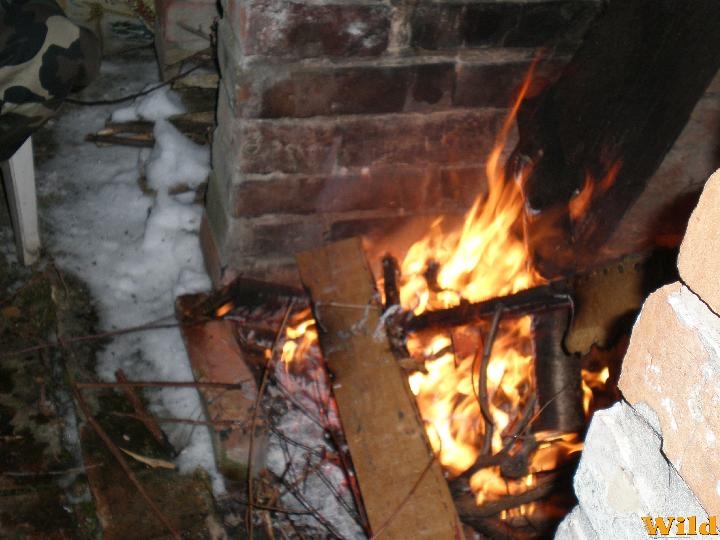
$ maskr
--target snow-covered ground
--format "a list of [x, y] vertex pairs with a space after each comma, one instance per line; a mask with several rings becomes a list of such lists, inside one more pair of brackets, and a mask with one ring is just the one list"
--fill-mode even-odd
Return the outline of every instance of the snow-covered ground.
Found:
[[[146, 324], [175, 322], [174, 303], [178, 295], [210, 289], [211, 283], [203, 268], [198, 236], [202, 207], [196, 201], [195, 189], [206, 179], [210, 166], [209, 148], [196, 145], [181, 134], [165, 118], [183, 111], [181, 101], [173, 92], [164, 87], [135, 101], [116, 105], [90, 106], [66, 105], [62, 113], [36, 136], [52, 149], [50, 158], [38, 159], [36, 177], [44, 252], [61, 268], [76, 275], [89, 286], [103, 330], [112, 331]], [[274, 367], [274, 381], [263, 402], [269, 411], [279, 402], [286, 412], [273, 416], [273, 428], [267, 439], [266, 467], [295, 488], [284, 490], [278, 503], [298, 513], [291, 518], [295, 525], [349, 539], [364, 538], [345, 475], [332, 457], [335, 449], [324, 437], [326, 429], [339, 429], [339, 422], [330, 405], [320, 363], [296, 380], [280, 363]], [[131, 380], [188, 381], [194, 379], [178, 328], [155, 329], [117, 336], [101, 350], [97, 359], [98, 378], [113, 380], [120, 367]], [[105, 59], [98, 79], [77, 98], [87, 101], [130, 95], [158, 82], [154, 57], [148, 51], [140, 57]], [[177, 465], [182, 473], [201, 467], [210, 473], [216, 495], [225, 493], [225, 483], [216, 468], [208, 428], [184, 424], [164, 425], [165, 433], [178, 451]], [[141, 150], [120, 146], [99, 147], [84, 140], [86, 135], [100, 130], [108, 118], [120, 122], [141, 119], [154, 121], [155, 148]], [[204, 412], [195, 389], [168, 388], [145, 394], [155, 415], [199, 420]], [[0, 251], [11, 260], [15, 258], [10, 230], [0, 227]]]
[[[37, 165], [37, 183], [44, 248], [60, 267], [79, 276], [90, 287], [103, 330], [123, 329], [151, 322], [174, 322], [174, 300], [177, 295], [209, 289], [211, 284], [203, 266], [197, 233], [202, 210], [192, 190], [173, 195], [170, 188], [181, 184], [194, 188], [205, 180], [209, 169], [209, 149], [193, 144], [163, 118], [183, 111], [179, 98], [164, 87], [133, 102], [111, 106], [79, 106], [67, 105], [51, 127], [56, 145], [54, 157]], [[122, 368], [130, 379], [192, 381], [192, 374], [179, 330], [172, 328], [118, 336], [98, 355], [98, 376], [113, 381], [115, 370]], [[129, 95], [159, 81], [154, 56], [145, 53], [130, 60], [118, 58], [104, 60], [99, 78], [79, 98], [88, 100]], [[203, 467], [211, 473], [216, 491], [223, 491], [223, 481], [216, 471], [207, 428], [188, 426], [174, 426], [168, 436], [180, 453], [177, 462], [181, 472]], [[86, 134], [98, 131], [112, 114], [115, 120], [145, 119], [155, 121], [155, 148], [142, 150], [118, 146], [100, 147], [84, 141]], [[151, 407], [160, 416], [199, 418], [203, 412], [195, 389], [164, 388], [150, 395]]]

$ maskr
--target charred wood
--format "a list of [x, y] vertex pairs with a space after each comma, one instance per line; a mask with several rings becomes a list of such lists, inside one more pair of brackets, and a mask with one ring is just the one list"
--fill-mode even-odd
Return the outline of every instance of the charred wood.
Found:
[[297, 310], [307, 306], [308, 302], [305, 293], [297, 288], [249, 278], [239, 277], [229, 284], [209, 295], [205, 294], [187, 295], [182, 297], [182, 301], [177, 306], [178, 316], [183, 323], [190, 323], [205, 319], [219, 318], [237, 308], [248, 310], [259, 308], [282, 311], [293, 299]]
[[585, 425], [582, 397], [582, 389], [581, 364], [579, 355], [569, 355], [563, 350], [562, 343], [569, 323], [569, 311], [564, 308], [533, 316], [534, 363], [538, 402], [538, 414], [533, 424], [533, 431], [550, 430], [564, 432], [580, 432]]
[[491, 318], [500, 307], [504, 318], [518, 317], [534, 313], [538, 313], [572, 305], [569, 282], [561, 280], [528, 289], [509, 295], [474, 303], [464, 302], [452, 308], [430, 311], [414, 316], [410, 316], [404, 326], [406, 331], [413, 332], [442, 329], [475, 323]]
[[[642, 191], [687, 122], [691, 112], [720, 66], [720, 4], [714, 0], [686, 2], [649, 0], [611, 0], [589, 30], [582, 44], [558, 80], [540, 94], [524, 102], [518, 115], [520, 140], [510, 160], [510, 172], [530, 166], [530, 174], [523, 188], [527, 205], [535, 215], [528, 219], [528, 230], [536, 265], [544, 276], [550, 278], [596, 262], [597, 251], [614, 231], [617, 224]], [[583, 186], [587, 173], [593, 178], [596, 192], [583, 216], [574, 222], [569, 219], [566, 205]], [[555, 242], [539, 241], [549, 227], [562, 230]], [[613, 182], [599, 186], [618, 163], [619, 168]]]

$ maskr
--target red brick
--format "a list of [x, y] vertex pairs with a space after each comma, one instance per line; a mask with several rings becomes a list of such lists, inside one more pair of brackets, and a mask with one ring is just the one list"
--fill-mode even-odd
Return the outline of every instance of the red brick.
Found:
[[356, 170], [343, 175], [290, 175], [250, 176], [237, 183], [231, 190], [231, 206], [234, 217], [255, 217], [267, 214], [287, 214], [336, 213], [375, 210], [385, 210], [403, 213], [435, 213], [439, 215], [448, 211], [465, 211], [479, 194], [484, 193], [485, 175], [483, 167], [451, 168], [399, 166], [369, 168], [365, 173]]
[[424, 114], [406, 114], [334, 117], [293, 120], [239, 120], [230, 125], [220, 125], [220, 131], [230, 131], [227, 141], [230, 146], [227, 151], [236, 153], [233, 162], [237, 173], [254, 174], [268, 174], [278, 172], [293, 174], [342, 174], [343, 170], [367, 166], [412, 164], [418, 166], [468, 165], [482, 163], [489, 152], [504, 115], [502, 110], [461, 110]]
[[377, 66], [367, 65], [355, 67], [324, 67], [291, 73], [288, 77], [275, 83], [263, 92], [260, 116], [264, 118], [297, 117], [345, 114], [394, 113], [436, 105], [444, 99], [448, 104], [454, 88], [454, 64], [447, 62], [434, 64], [420, 64], [400, 66]]
[[535, 2], [514, 2], [422, 3], [410, 12], [410, 46], [431, 50], [467, 47], [535, 47], [577, 42], [582, 36], [588, 24], [598, 12], [599, 3], [581, 2], [570, 0], [551, 0]]
[[331, 57], [376, 56], [385, 51], [388, 43], [390, 27], [390, 7], [382, 4], [314, 4], [298, 3], [285, 0], [251, 0], [246, 2], [228, 2], [225, 16], [237, 37], [244, 56], [272, 56], [277, 58], [292, 59], [327, 56]]

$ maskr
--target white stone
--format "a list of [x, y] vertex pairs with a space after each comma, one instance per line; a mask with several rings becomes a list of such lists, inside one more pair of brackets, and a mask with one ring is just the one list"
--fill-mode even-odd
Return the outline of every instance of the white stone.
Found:
[[599, 539], [598, 535], [592, 527], [588, 518], [580, 506], [576, 506], [566, 517], [559, 526], [556, 532], [555, 540], [592, 540]]
[[565, 539], [605, 538], [646, 539], [648, 535], [642, 520], [642, 516], [696, 516], [699, 523], [707, 519], [707, 514], [688, 487], [661, 452], [661, 436], [653, 426], [658, 424], [654, 413], [650, 408], [639, 407], [639, 412], [622, 400], [609, 409], [596, 412], [587, 433], [585, 446], [574, 482], [579, 507], [569, 514], [557, 530], [556, 538]]

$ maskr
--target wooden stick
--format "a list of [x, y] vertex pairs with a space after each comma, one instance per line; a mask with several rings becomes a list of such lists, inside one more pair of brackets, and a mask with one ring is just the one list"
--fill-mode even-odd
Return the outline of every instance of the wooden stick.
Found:
[[193, 381], [189, 382], [181, 381], [138, 381], [110, 382], [92, 381], [90, 382], [75, 382], [75, 386], [81, 389], [93, 389], [134, 387], [137, 388], [151, 387], [168, 388], [212, 388], [232, 390], [237, 390], [242, 388], [242, 383], [201, 382]]
[[166, 527], [175, 540], [182, 540], [181, 535], [149, 495], [137, 478], [124, 458], [123, 454], [93, 416], [84, 398], [80, 389], [77, 385], [73, 385], [72, 388], [75, 399], [86, 420], [97, 434], [110, 452], [117, 461], [131, 483], [135, 486], [139, 493], [158, 520]]
[[258, 389], [256, 400], [253, 408], [249, 436], [249, 448], [248, 452], [247, 477], [248, 503], [246, 515], [246, 526], [249, 540], [253, 540], [253, 532], [252, 515], [255, 498], [253, 482], [254, 481], [252, 467], [253, 455], [255, 439], [255, 432], [262, 399], [270, 377], [273, 362], [277, 361], [278, 347], [286, 330], [289, 319], [294, 307], [294, 298], [286, 309], [285, 316], [279, 329], [274, 343], [271, 350], [271, 353], [267, 360], [261, 383]]
[[92, 142], [98, 144], [117, 145], [144, 148], [152, 148], [155, 143], [153, 136], [123, 136], [113, 135], [91, 134], [87, 134], [85, 138], [86, 142]]
[[[127, 385], [121, 387], [131, 405], [132, 405], [137, 417], [145, 426], [159, 444], [165, 447], [171, 447], [164, 433], [152, 415], [148, 411], [141, 399], [132, 386]], [[129, 382], [123, 370], [118, 368], [115, 373], [116, 381], [123, 383]]]
[[504, 317], [517, 317], [545, 311], [563, 306], [572, 306], [569, 283], [564, 279], [524, 290], [510, 295], [473, 303], [463, 303], [452, 308], [430, 311], [409, 318], [405, 325], [405, 331], [412, 332], [440, 329], [470, 324], [492, 317], [498, 307], [502, 307]]

